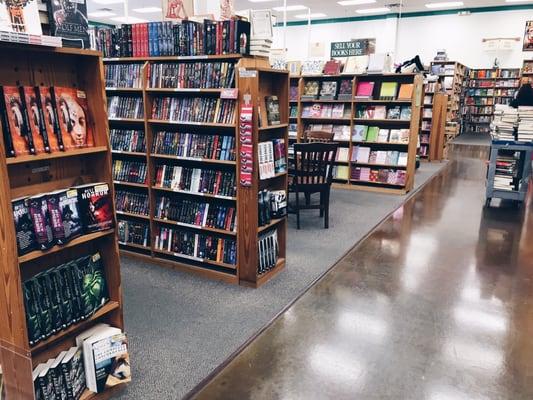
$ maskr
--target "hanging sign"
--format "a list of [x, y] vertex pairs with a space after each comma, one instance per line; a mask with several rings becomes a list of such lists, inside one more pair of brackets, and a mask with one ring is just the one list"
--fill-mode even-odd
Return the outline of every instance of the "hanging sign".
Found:
[[331, 58], [346, 57], [359, 56], [371, 54], [375, 53], [375, 39], [355, 39], [355, 40], [344, 42], [331, 42]]

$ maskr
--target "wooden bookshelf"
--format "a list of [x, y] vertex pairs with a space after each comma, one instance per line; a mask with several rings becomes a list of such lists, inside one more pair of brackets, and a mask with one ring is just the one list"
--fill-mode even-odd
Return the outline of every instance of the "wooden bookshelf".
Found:
[[489, 133], [494, 111], [497, 104], [510, 104], [514, 96], [520, 85], [521, 76], [521, 72], [519, 68], [511, 69], [471, 69], [469, 73], [469, 83], [465, 93], [464, 108], [465, 132], [485, 133]]
[[[306, 140], [306, 127], [310, 124], [344, 125], [349, 126], [351, 140], [355, 125], [377, 126], [386, 129], [409, 129], [409, 143], [392, 142], [336, 140], [340, 147], [348, 148], [348, 160], [350, 160], [354, 146], [366, 146], [374, 150], [396, 150], [409, 153], [407, 165], [393, 165], [360, 163], [353, 161], [335, 161], [336, 166], [346, 166], [348, 170], [348, 179], [338, 179], [334, 177], [334, 187], [346, 189], [353, 189], [394, 194], [404, 194], [413, 189], [418, 138], [424, 94], [422, 75], [412, 74], [362, 74], [360, 75], [341, 75], [337, 76], [325, 75], [301, 76], [298, 86], [300, 95], [298, 105], [298, 143]], [[362, 81], [375, 82], [379, 84], [386, 82], [409, 83], [414, 84], [413, 95], [410, 100], [398, 99], [387, 99], [355, 98], [357, 84]], [[347, 79], [351, 80], [352, 91], [350, 100], [310, 100], [302, 97], [304, 87], [308, 81], [340, 81]], [[358, 105], [411, 106], [411, 119], [407, 120], [397, 119], [372, 119], [356, 118], [356, 110]], [[389, 184], [351, 179], [353, 169], [359, 167], [368, 167], [374, 169], [382, 169], [401, 170], [406, 172], [406, 178], [405, 185]], [[340, 118], [329, 118], [303, 117], [303, 107], [314, 103], [327, 104], [335, 104], [344, 103], [347, 116]]]
[[[0, 52], [5, 61], [0, 66], [0, 85], [55, 86], [78, 87], [86, 92], [95, 146], [78, 150], [6, 159], [4, 137], [0, 134], [0, 171], [3, 188], [0, 192], [2, 231], [0, 242], [3, 252], [3, 260], [0, 266], [0, 351], [7, 399], [35, 400], [32, 372], [35, 367], [74, 345], [76, 335], [98, 322], [104, 322], [124, 330], [122, 294], [118, 246], [115, 229], [81, 236], [61, 247], [56, 246], [45, 252], [37, 251], [18, 257], [11, 201], [16, 197], [33, 195], [67, 188], [75, 184], [105, 182], [109, 184], [113, 195], [111, 167], [111, 153], [109, 144], [102, 58], [99, 52], [0, 43]], [[109, 296], [109, 301], [86, 320], [79, 322], [32, 346], [29, 343], [22, 287], [22, 282], [51, 267], [66, 263], [83, 255], [93, 254], [100, 251], [104, 266]], [[97, 394], [86, 391], [84, 399], [107, 399], [124, 385]]]
[[[287, 71], [271, 70], [264, 59], [229, 55], [225, 56], [171, 57], [105, 59], [103, 63], [143, 63], [142, 76], [142, 87], [138, 93], [143, 98], [144, 110], [143, 124], [146, 141], [146, 153], [141, 153], [147, 162], [148, 174], [146, 185], [131, 190], [147, 190], [149, 197], [149, 210], [148, 217], [118, 212], [118, 219], [132, 221], [146, 218], [151, 226], [148, 246], [120, 243], [121, 252], [126, 256], [139, 258], [144, 261], [230, 283], [257, 287], [274, 277], [285, 265], [287, 218], [272, 221], [268, 227], [258, 227], [258, 191], [264, 189], [287, 190], [287, 173], [282, 173], [266, 181], [260, 181], [255, 160], [252, 187], [244, 187], [239, 184], [240, 176], [238, 144], [239, 111], [245, 94], [251, 94], [254, 107], [253, 147], [256, 158], [258, 142], [276, 138], [284, 138], [288, 147], [289, 105], [289, 79]], [[232, 88], [238, 89], [235, 101], [235, 122], [230, 124], [159, 120], [150, 118], [154, 99], [163, 96], [186, 96], [220, 98], [227, 88], [177, 88], [149, 88], [148, 70], [150, 65], [161, 61], [174, 63], [219, 61], [235, 63], [235, 83]], [[160, 187], [154, 185], [156, 164], [189, 166], [236, 172], [237, 196], [214, 195]], [[157, 154], [152, 151], [157, 131], [167, 131], [232, 136], [236, 139], [237, 161], [188, 158], [175, 155]], [[196, 199], [214, 204], [235, 205], [237, 216], [237, 229], [233, 231], [193, 225], [178, 221], [156, 217], [156, 198], [163, 194], [170, 197]], [[237, 261], [235, 265], [158, 249], [155, 245], [157, 228], [163, 226], [194, 233], [200, 233], [237, 241]], [[270, 229], [277, 229], [280, 253], [277, 266], [267, 273], [258, 275], [258, 235]], [[268, 95], [278, 95], [281, 111], [281, 124], [273, 126], [259, 126], [259, 110], [261, 110], [261, 121], [267, 121], [265, 99]], [[129, 157], [127, 153], [114, 152], [113, 157]], [[114, 128], [117, 122], [109, 121]], [[131, 155], [139, 158], [140, 154]], [[107, 89], [114, 92], [113, 88]]]

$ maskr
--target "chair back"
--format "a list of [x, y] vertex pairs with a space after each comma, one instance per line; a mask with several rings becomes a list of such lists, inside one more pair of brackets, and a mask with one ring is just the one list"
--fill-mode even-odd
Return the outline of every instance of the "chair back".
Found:
[[332, 142], [334, 137], [334, 133], [333, 132], [321, 131], [307, 131], [306, 135], [304, 136], [307, 138], [307, 142], [310, 143], [328, 143]]
[[305, 143], [301, 144], [294, 144], [295, 162], [295, 167], [293, 177], [293, 184], [298, 191], [306, 191], [319, 190], [326, 186], [331, 185], [333, 168], [338, 143]]

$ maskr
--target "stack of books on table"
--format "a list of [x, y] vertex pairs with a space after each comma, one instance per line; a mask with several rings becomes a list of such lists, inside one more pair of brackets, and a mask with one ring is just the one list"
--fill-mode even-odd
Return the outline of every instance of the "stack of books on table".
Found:
[[252, 55], [259, 56], [268, 57], [270, 56], [270, 52], [272, 45], [272, 40], [270, 39], [252, 39], [250, 43], [250, 54]]
[[496, 105], [495, 108], [493, 121], [491, 125], [491, 136], [496, 140], [515, 141], [514, 130], [518, 123], [518, 114], [517, 110], [513, 108], [506, 105]]
[[533, 141], [533, 106], [519, 106], [518, 109], [519, 122], [518, 127], [518, 141], [524, 142], [528, 142]]
[[6, 42], [10, 42], [28, 44], [39, 45], [53, 47], [62, 47], [62, 42], [61, 37], [57, 37], [45, 35], [37, 35], [20, 32], [0, 31], [0, 41]]

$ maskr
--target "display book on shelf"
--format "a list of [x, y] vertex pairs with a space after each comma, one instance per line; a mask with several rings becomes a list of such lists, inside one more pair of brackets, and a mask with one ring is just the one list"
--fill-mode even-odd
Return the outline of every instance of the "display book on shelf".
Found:
[[461, 94], [465, 76], [466, 76], [467, 67], [458, 62], [452, 61], [432, 61], [430, 65], [430, 73], [441, 76], [444, 89], [448, 95], [447, 117], [446, 130], [447, 141], [460, 133], [460, 110]]
[[[122, 298], [119, 255], [115, 231], [115, 217], [112, 197], [111, 158], [108, 138], [101, 58], [98, 52], [64, 48], [48, 48], [0, 43], [0, 52], [6, 61], [2, 63], [0, 83], [3, 87], [16, 86], [47, 88], [72, 88], [77, 88], [45, 105], [30, 100], [30, 110], [24, 107], [26, 103], [14, 95], [2, 96], [3, 100], [17, 106], [21, 112], [16, 126], [10, 125], [9, 112], [3, 113], [0, 160], [3, 187], [0, 198], [2, 224], [5, 230], [0, 240], [5, 251], [0, 273], [4, 277], [0, 281], [0, 322], [0, 355], [7, 398], [35, 399], [34, 376], [36, 369], [42, 379], [50, 379], [49, 369], [41, 365], [65, 356], [65, 351], [73, 349], [80, 354], [75, 345], [75, 338], [101, 321], [123, 331]], [[46, 135], [53, 144], [70, 135], [75, 145], [62, 149], [36, 146], [35, 154], [29, 153], [32, 133], [36, 143], [44, 143]], [[121, 383], [96, 393], [84, 388], [82, 399], [107, 399], [125, 384], [118, 378], [114, 383]], [[8, 153], [13, 132], [22, 133], [28, 147], [28, 152]], [[41, 124], [45, 116], [60, 123], [55, 125]], [[78, 375], [79, 382], [85, 387], [85, 380]], [[31, 131], [38, 124], [38, 133]]]
[[465, 95], [464, 107], [465, 109], [465, 132], [487, 133], [490, 132], [490, 124], [494, 117], [494, 109], [496, 104], [510, 104], [514, 96], [520, 85], [520, 68], [515, 68], [511, 69], [500, 68], [496, 69], [471, 69], [469, 73], [469, 83]]
[[[284, 71], [271, 71], [265, 61], [237, 55], [220, 56], [148, 58], [141, 60], [116, 59], [105, 62], [108, 74], [108, 92], [130, 96], [132, 91], [143, 101], [144, 112], [141, 120], [110, 120], [112, 137], [115, 148], [113, 153], [117, 193], [120, 247], [127, 254], [231, 283], [258, 286], [266, 282], [284, 267], [286, 218], [282, 216], [271, 219], [266, 226], [258, 227], [258, 221], [249, 221], [250, 216], [258, 216], [258, 195], [266, 190], [286, 192], [287, 174], [280, 171], [262, 182], [254, 170], [251, 189], [240, 185], [238, 141], [239, 113], [243, 93], [251, 87], [258, 97], [254, 100], [256, 121], [253, 129], [254, 155], [259, 151], [258, 142], [271, 138], [279, 151], [281, 139], [285, 148], [282, 152], [286, 158], [289, 109], [289, 91], [288, 74]], [[140, 78], [131, 80], [137, 89], [110, 87], [114, 83], [110, 70], [118, 71], [117, 64], [127, 70], [138, 69]], [[263, 238], [274, 231], [277, 235], [278, 256], [275, 264], [258, 269], [263, 254], [272, 248], [263, 246]], [[139, 147], [138, 140], [122, 140], [129, 137], [128, 130], [136, 131], [134, 138], [145, 138], [146, 144]], [[239, 69], [257, 64], [257, 68], [239, 75]], [[191, 68], [196, 68], [198, 75], [188, 74]], [[179, 107], [189, 101], [192, 107]], [[213, 69], [220, 71], [215, 74], [207, 73]], [[199, 80], [186, 78], [199, 75]], [[216, 82], [206, 78], [217, 76]], [[280, 113], [272, 112], [276, 106]], [[140, 64], [141, 68], [131, 67]]]
[[415, 163], [423, 97], [423, 86], [422, 77], [416, 74], [366, 74], [344, 75], [302, 76], [299, 83], [300, 92], [299, 101], [298, 140], [306, 141], [306, 131], [313, 130], [333, 132], [333, 140], [340, 144], [336, 159], [334, 174], [334, 184], [339, 187], [401, 194], [410, 191], [413, 187]]
[[421, 122], [421, 127], [419, 137], [419, 142], [418, 155], [423, 159], [430, 161], [439, 161], [445, 158], [445, 130], [447, 107], [447, 103], [448, 95], [441, 90], [441, 84], [437, 81], [431, 81], [425, 83], [424, 99]]
[[524, 83], [530, 82], [529, 83], [533, 82], [533, 60], [531, 59], [525, 59], [523, 62], [521, 73], [522, 77], [521, 81]]

